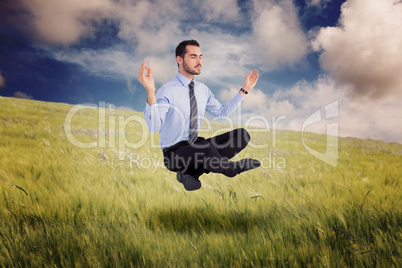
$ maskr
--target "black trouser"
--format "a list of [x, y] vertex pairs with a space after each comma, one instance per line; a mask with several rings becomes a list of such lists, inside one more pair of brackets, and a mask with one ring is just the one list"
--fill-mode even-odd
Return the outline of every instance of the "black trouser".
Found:
[[246, 147], [250, 140], [250, 136], [246, 129], [241, 128], [213, 137], [206, 139], [199, 136], [194, 144], [190, 144], [189, 141], [182, 141], [164, 150], [164, 165], [170, 170], [176, 172], [180, 171], [186, 174], [189, 174], [196, 178], [197, 178], [204, 173], [214, 172], [212, 173], [220, 173], [230, 177], [236, 176], [240, 172], [237, 163], [228, 160], [237, 154]]

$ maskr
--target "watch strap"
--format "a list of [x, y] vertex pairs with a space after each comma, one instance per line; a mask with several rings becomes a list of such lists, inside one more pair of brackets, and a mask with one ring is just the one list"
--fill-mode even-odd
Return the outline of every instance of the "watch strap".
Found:
[[242, 88], [239, 90], [245, 94], [248, 94], [248, 90], [247, 92], [246, 90]]

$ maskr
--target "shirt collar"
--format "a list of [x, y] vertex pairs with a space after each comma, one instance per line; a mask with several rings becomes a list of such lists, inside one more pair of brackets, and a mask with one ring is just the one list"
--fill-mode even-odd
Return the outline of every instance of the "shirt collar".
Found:
[[[176, 76], [178, 79], [183, 85], [184, 86], [188, 87], [191, 81], [184, 76], [179, 72], [178, 71]], [[195, 79], [193, 79], [194, 83], [196, 82]]]

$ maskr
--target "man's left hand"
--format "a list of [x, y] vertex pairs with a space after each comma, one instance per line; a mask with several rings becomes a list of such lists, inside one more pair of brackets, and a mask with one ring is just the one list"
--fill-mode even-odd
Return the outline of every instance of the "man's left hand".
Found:
[[247, 91], [251, 90], [256, 84], [259, 76], [257, 68], [256, 70], [255, 68], [253, 72], [252, 70], [247, 76], [244, 83], [242, 88]]

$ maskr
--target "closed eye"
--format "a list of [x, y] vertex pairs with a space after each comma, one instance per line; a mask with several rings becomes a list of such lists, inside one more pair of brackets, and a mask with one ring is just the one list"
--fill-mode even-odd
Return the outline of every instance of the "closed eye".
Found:
[[[192, 54], [189, 56], [193, 59], [197, 58], [198, 56], [197, 54]], [[200, 60], [202, 57], [202, 53], [201, 55], [199, 55]]]

